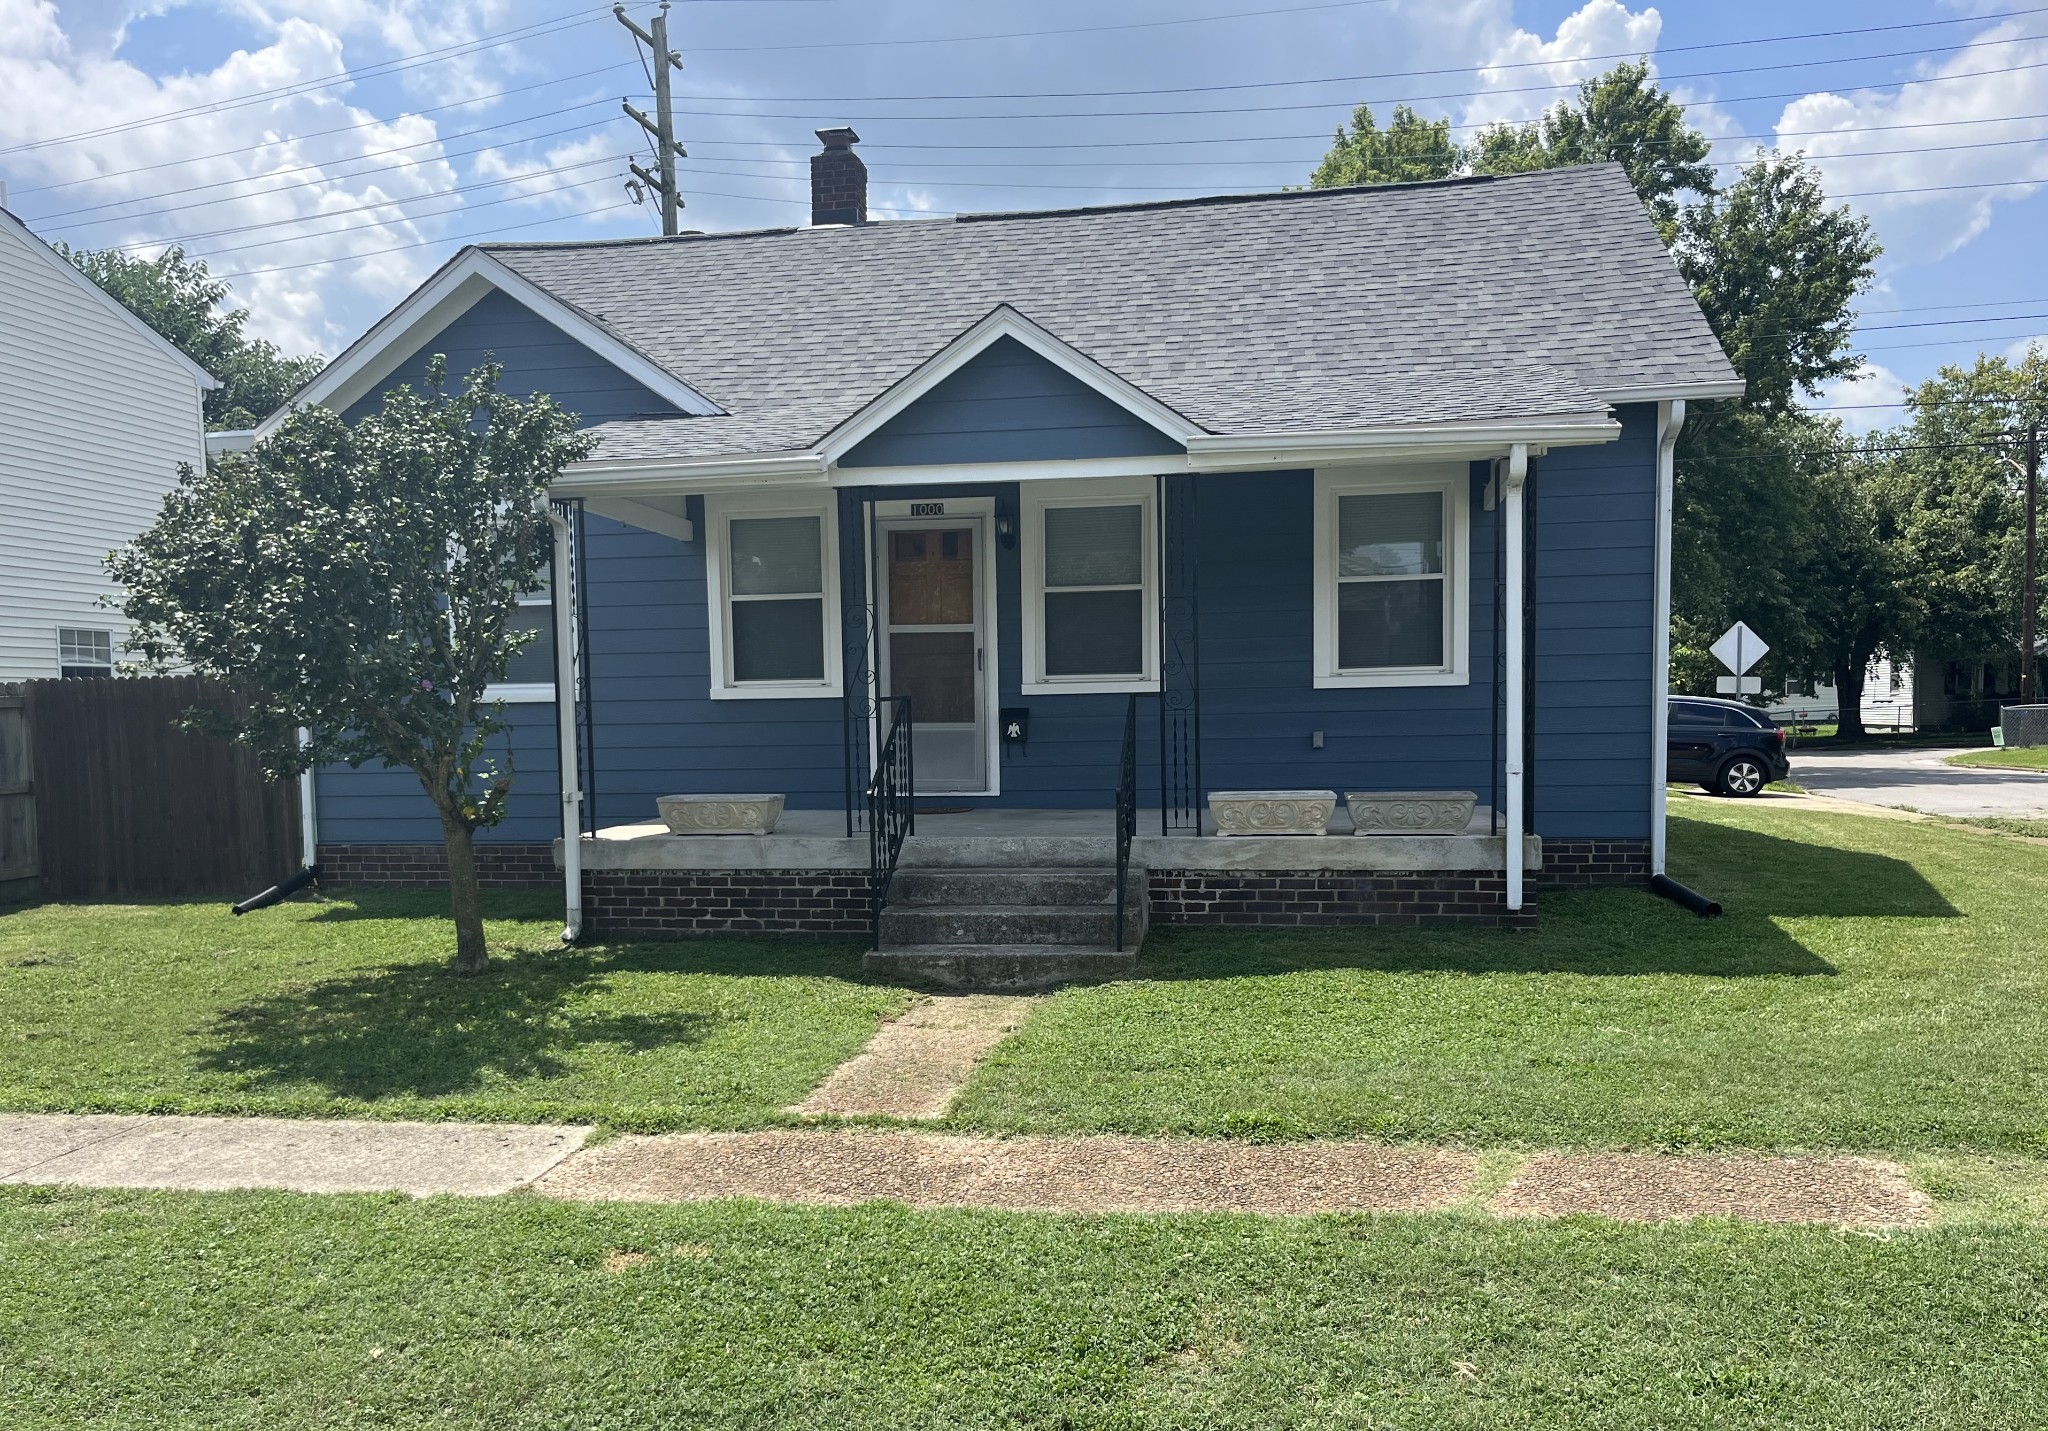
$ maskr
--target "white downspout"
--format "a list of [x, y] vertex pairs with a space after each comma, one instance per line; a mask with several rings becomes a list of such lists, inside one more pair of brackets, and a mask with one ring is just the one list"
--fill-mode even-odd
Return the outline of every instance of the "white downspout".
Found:
[[[316, 771], [309, 766], [299, 777], [299, 788], [301, 807], [300, 835], [303, 867], [310, 868], [317, 864], [318, 822], [316, 808]], [[298, 731], [299, 747], [303, 749], [311, 744], [310, 731], [301, 727]]]
[[1668, 695], [1670, 680], [1670, 634], [1672, 611], [1672, 567], [1675, 447], [1687, 413], [1683, 399], [1659, 403], [1656, 463], [1652, 686], [1651, 695], [1651, 789], [1650, 812], [1651, 873], [1656, 876], [1666, 874], [1668, 754]]
[[565, 909], [562, 943], [574, 943], [583, 931], [583, 907], [581, 881], [581, 787], [576, 722], [578, 654], [577, 647], [576, 583], [573, 574], [573, 526], [542, 499], [554, 537], [552, 603], [554, 631], [558, 766], [560, 772], [562, 851]]
[[1524, 752], [1525, 711], [1524, 706], [1524, 486], [1528, 470], [1528, 446], [1514, 443], [1506, 463], [1500, 508], [1505, 540], [1504, 580], [1506, 601], [1504, 627], [1506, 703], [1505, 720], [1505, 788], [1506, 810], [1505, 850], [1506, 904], [1511, 912], [1524, 908], [1524, 827], [1525, 821]]

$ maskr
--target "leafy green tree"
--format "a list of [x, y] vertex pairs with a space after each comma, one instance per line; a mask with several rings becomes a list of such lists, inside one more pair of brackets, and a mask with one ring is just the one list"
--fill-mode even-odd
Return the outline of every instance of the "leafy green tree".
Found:
[[288, 358], [271, 342], [250, 337], [245, 330], [250, 314], [248, 309], [227, 307], [231, 289], [226, 281], [212, 277], [204, 261], [190, 259], [176, 246], [148, 260], [111, 250], [74, 250], [60, 243], [57, 250], [102, 288], [222, 383], [205, 397], [204, 413], [209, 430], [251, 428], [284, 404], [288, 397], [320, 370], [324, 362], [318, 355]]
[[351, 425], [324, 407], [303, 407], [249, 453], [218, 459], [201, 474], [185, 469], [152, 527], [108, 560], [131, 624], [128, 642], [155, 669], [181, 668], [233, 684], [249, 696], [243, 717], [189, 718], [250, 744], [271, 778], [286, 778], [320, 763], [380, 760], [413, 770], [440, 819], [448, 857], [458, 973], [486, 967], [473, 834], [502, 820], [511, 781], [485, 754], [502, 710], [484, 694], [531, 635], [511, 629], [519, 597], [538, 584], [551, 548], [544, 493], [565, 467], [591, 450], [575, 419], [543, 395], [521, 400], [499, 392], [497, 366], [480, 367], [452, 394], [438, 357], [422, 393], [401, 387], [387, 395], [380, 411]]
[[1538, 120], [1520, 126], [1494, 125], [1479, 131], [1466, 151], [1466, 163], [1471, 172], [1500, 174], [1612, 161], [1620, 163], [1669, 242], [1675, 233], [1684, 194], [1705, 198], [1716, 191], [1714, 166], [1708, 162], [1711, 141], [1686, 122], [1683, 107], [1652, 81], [1647, 61], [1619, 66], [1580, 84], [1577, 99], [1558, 103]]
[[1456, 173], [1461, 161], [1461, 153], [1450, 137], [1450, 120], [1426, 121], [1407, 105], [1395, 105], [1389, 127], [1382, 132], [1370, 106], [1357, 106], [1349, 132], [1339, 127], [1330, 149], [1311, 177], [1311, 186], [1317, 188], [1442, 179]]
[[1805, 617], [1812, 633], [1807, 663], [1829, 676], [1837, 693], [1839, 735], [1856, 740], [1864, 735], [1861, 713], [1867, 674], [1874, 659], [1883, 653], [1904, 657], [1921, 616], [1918, 588], [1906, 576], [1911, 553], [1901, 544], [1895, 484], [1887, 480], [1891, 459], [1874, 443], [1818, 471], [1808, 485], [1813, 523], [1820, 539], [1810, 543], [1800, 578]]
[[1856, 373], [1864, 359], [1853, 350], [1854, 302], [1871, 281], [1880, 250], [1867, 221], [1845, 206], [1830, 206], [1817, 171], [1800, 156], [1765, 153], [1746, 166], [1725, 193], [1711, 195], [1683, 213], [1674, 247], [1679, 265], [1748, 390], [1742, 402], [1752, 410], [1782, 414], [1801, 393], [1815, 396], [1826, 382]]

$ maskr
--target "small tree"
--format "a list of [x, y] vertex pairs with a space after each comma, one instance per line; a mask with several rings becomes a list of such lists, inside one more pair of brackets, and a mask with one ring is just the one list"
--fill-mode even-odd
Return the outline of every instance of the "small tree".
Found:
[[502, 713], [484, 694], [532, 634], [509, 629], [520, 596], [540, 583], [551, 546], [544, 494], [566, 465], [590, 451], [573, 418], [544, 395], [522, 400], [498, 391], [498, 367], [481, 366], [451, 395], [443, 359], [434, 359], [423, 393], [404, 386], [387, 395], [380, 411], [352, 425], [325, 408], [302, 408], [248, 454], [215, 460], [203, 474], [185, 468], [152, 527], [107, 562], [125, 592], [130, 646], [154, 669], [182, 668], [233, 684], [249, 695], [245, 715], [188, 718], [248, 743], [271, 778], [287, 778], [321, 762], [381, 760], [413, 770], [439, 816], [447, 849], [458, 973], [479, 973], [487, 964], [473, 846], [474, 832], [503, 819], [510, 780], [485, 755]]
[[1349, 133], [1340, 127], [1328, 152], [1311, 177], [1311, 187], [1318, 188], [1433, 180], [1447, 177], [1457, 171], [1462, 155], [1451, 139], [1449, 119], [1427, 121], [1406, 105], [1395, 105], [1389, 127], [1382, 131], [1370, 106], [1357, 106]]

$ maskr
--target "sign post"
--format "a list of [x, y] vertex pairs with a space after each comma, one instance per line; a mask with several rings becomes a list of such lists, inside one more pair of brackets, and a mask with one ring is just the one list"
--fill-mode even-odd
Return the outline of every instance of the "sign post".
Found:
[[1761, 695], [1761, 680], [1746, 673], [1771, 650], [1767, 643], [1743, 622], [1738, 620], [1710, 647], [1711, 653], [1733, 674], [1717, 678], [1717, 693], [1724, 695]]

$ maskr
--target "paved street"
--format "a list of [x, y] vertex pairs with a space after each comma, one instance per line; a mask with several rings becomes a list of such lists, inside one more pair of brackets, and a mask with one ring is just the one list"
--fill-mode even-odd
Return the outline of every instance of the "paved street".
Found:
[[1938, 815], [2048, 818], [2048, 774], [1951, 766], [1944, 757], [1957, 753], [1954, 749], [1821, 752], [1793, 750], [1791, 780], [1813, 792], [1862, 803], [1911, 808]]

